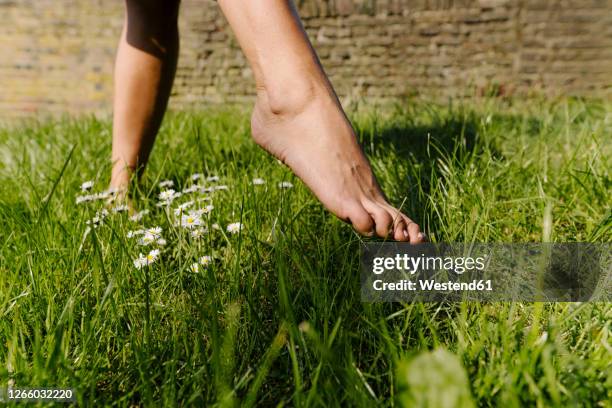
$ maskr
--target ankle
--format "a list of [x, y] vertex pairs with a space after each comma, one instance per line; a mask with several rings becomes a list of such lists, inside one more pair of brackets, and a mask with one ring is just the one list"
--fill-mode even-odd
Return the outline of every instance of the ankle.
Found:
[[304, 111], [315, 101], [330, 95], [330, 91], [324, 82], [305, 74], [303, 75], [295, 75], [293, 79], [280, 78], [274, 81], [274, 83], [258, 86], [257, 93], [257, 99], [258, 109], [268, 116], [279, 119], [295, 117]]
[[135, 172], [133, 167], [125, 166], [120, 166], [116, 165], [112, 170], [110, 179], [109, 188], [114, 189], [127, 189], [133, 176]]

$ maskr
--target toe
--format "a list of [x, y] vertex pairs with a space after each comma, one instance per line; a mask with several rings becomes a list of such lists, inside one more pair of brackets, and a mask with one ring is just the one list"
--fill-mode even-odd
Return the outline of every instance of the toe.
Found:
[[397, 241], [409, 241], [409, 235], [407, 231], [407, 226], [405, 222], [403, 217], [401, 217], [395, 222], [394, 231], [394, 239]]
[[376, 206], [370, 210], [370, 214], [374, 220], [376, 234], [380, 237], [384, 238], [388, 237], [390, 233], [393, 233], [393, 219], [387, 210], [378, 206]]
[[419, 225], [417, 224], [409, 218], [405, 216], [404, 219], [407, 226], [407, 231], [409, 238], [410, 243], [413, 244], [421, 243], [426, 241], [425, 237], [423, 233], [421, 233]]
[[374, 229], [374, 221], [370, 215], [360, 204], [355, 204], [350, 206], [348, 210], [348, 214], [345, 218], [348, 222], [352, 224], [353, 228], [360, 234], [365, 236], [369, 236], [373, 235]]
[[410, 237], [409, 233], [408, 228], [409, 223], [407, 222], [408, 218], [397, 209], [386, 203], [383, 206], [389, 214], [392, 219], [392, 230], [393, 238], [397, 241], [405, 242], [410, 241]]

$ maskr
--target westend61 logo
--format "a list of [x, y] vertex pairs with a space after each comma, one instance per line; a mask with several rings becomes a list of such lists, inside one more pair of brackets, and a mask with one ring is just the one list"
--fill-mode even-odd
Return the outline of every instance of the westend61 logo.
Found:
[[424, 301], [463, 300], [505, 301], [609, 301], [612, 296], [611, 257], [609, 244], [574, 243], [558, 244], [441, 244], [369, 243], [362, 246], [361, 283], [362, 300], [367, 302], [420, 300]]

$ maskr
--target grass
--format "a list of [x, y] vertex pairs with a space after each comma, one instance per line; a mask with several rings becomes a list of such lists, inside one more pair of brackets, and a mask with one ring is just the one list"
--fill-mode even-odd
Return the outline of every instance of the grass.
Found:
[[[463, 303], [368, 304], [359, 301], [359, 239], [349, 227], [327, 214], [305, 187], [283, 166], [256, 147], [249, 137], [248, 114], [239, 108], [174, 114], [166, 118], [138, 194], [137, 206], [153, 211], [141, 223], [147, 227], [162, 226], [167, 243], [158, 262], [138, 270], [132, 261], [143, 249], [125, 235], [138, 226], [121, 213], [108, 216], [100, 227], [85, 232], [101, 202], [74, 204], [82, 182], [92, 178], [98, 191], [105, 187], [110, 165], [110, 122], [87, 117], [0, 127], [0, 386], [13, 381], [16, 387], [74, 387], [81, 406], [187, 405], [394, 406], [610, 406], [612, 395], [611, 304]], [[360, 138], [387, 195], [439, 242], [611, 242], [610, 188], [611, 104], [602, 102], [564, 99], [552, 101], [481, 100], [436, 105], [413, 100], [378, 112], [356, 110], [353, 118]], [[194, 171], [219, 176], [230, 190], [213, 192], [214, 209], [206, 222], [222, 226], [196, 241], [172, 223], [156, 205], [160, 179], [172, 179], [179, 188]], [[215, 261], [195, 274], [188, 267], [206, 253]], [[237, 235], [224, 230], [230, 222], [242, 222], [245, 228]], [[279, 181], [292, 181], [294, 189], [278, 189]], [[265, 186], [252, 186], [254, 176], [266, 179]]]

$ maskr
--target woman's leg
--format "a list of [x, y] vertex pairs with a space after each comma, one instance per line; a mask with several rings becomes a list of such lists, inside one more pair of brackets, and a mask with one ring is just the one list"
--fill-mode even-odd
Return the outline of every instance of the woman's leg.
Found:
[[179, 0], [126, 0], [126, 18], [117, 53], [115, 68], [115, 82], [113, 120], [112, 158], [113, 164], [110, 188], [126, 188], [132, 173], [137, 169], [139, 173], [144, 169], [164, 114], [174, 78], [178, 56], [179, 40], [177, 20], [179, 5]]
[[357, 141], [355, 134], [328, 79], [325, 74], [301, 24], [293, 3], [288, 0], [219, 0], [220, 5], [234, 32], [254, 72], [257, 89], [257, 99], [252, 118], [252, 131], [255, 141], [290, 167], [309, 187], [324, 205], [334, 214], [353, 225], [356, 230], [363, 234], [375, 233], [380, 236], [389, 235], [397, 240], [415, 243], [425, 241], [418, 225], [388, 204]]

